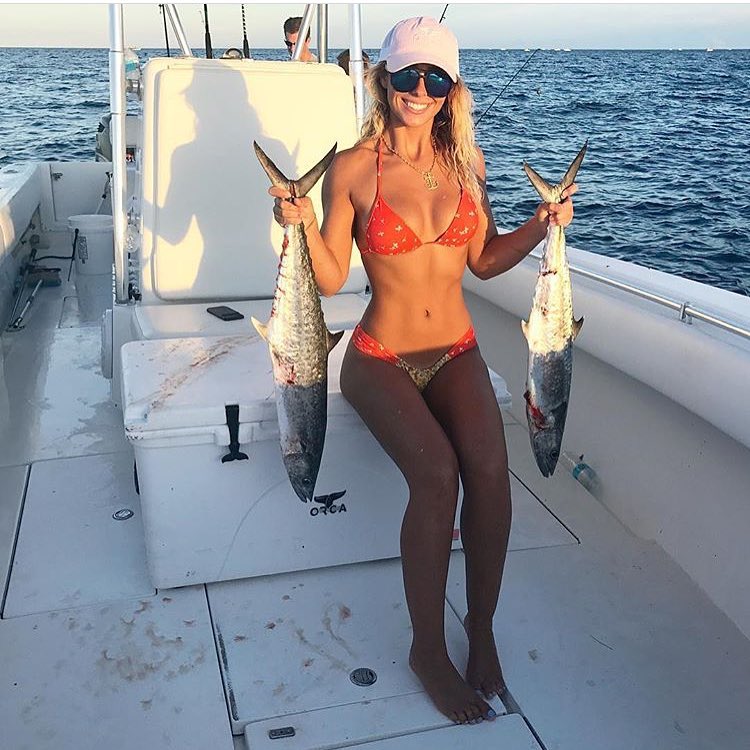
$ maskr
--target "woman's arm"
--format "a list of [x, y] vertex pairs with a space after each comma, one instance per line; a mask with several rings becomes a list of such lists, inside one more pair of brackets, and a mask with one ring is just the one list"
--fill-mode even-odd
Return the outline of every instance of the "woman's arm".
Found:
[[570, 198], [578, 189], [574, 183], [563, 192], [564, 200], [560, 203], [541, 203], [537, 208], [533, 217], [516, 229], [508, 233], [498, 234], [485, 187], [486, 169], [482, 151], [477, 148], [478, 156], [476, 171], [483, 189], [483, 197], [482, 206], [485, 218], [485, 231], [483, 235], [481, 230], [469, 244], [468, 261], [469, 268], [479, 279], [488, 279], [507, 271], [518, 263], [525, 257], [544, 239], [549, 225], [566, 227], [573, 219], [573, 205]]
[[280, 188], [272, 187], [268, 192], [275, 197], [274, 216], [281, 225], [303, 223], [318, 289], [323, 296], [332, 296], [340, 290], [348, 277], [352, 246], [354, 212], [349, 187], [351, 183], [351, 160], [344, 159], [344, 154], [339, 154], [333, 160], [324, 177], [322, 188], [323, 224], [319, 226], [311, 200], [306, 197], [289, 201], [290, 193]]

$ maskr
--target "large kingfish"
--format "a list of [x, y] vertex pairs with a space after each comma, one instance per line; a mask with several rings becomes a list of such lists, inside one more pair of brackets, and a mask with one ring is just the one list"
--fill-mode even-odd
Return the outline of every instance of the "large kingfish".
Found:
[[[305, 503], [312, 500], [322, 457], [327, 421], [327, 370], [328, 354], [344, 333], [331, 334], [325, 325], [304, 228], [301, 224], [286, 225], [270, 319], [266, 325], [252, 318], [255, 328], [268, 343], [272, 362], [282, 457], [291, 484], [298, 497]], [[289, 180], [254, 141], [255, 153], [274, 186], [286, 188], [294, 197], [304, 197], [328, 168], [335, 154], [336, 146], [309, 172], [297, 180]]]
[[[546, 478], [554, 472], [559, 456], [567, 412], [572, 373], [572, 343], [582, 327], [583, 317], [576, 321], [573, 315], [571, 283], [563, 227], [550, 225], [547, 232], [531, 309], [528, 320], [521, 323], [529, 348], [528, 369], [525, 397], [527, 418], [532, 449], [540, 471]], [[562, 192], [573, 183], [586, 151], [585, 143], [558, 185], [552, 186], [535, 172], [528, 164], [524, 164], [524, 169], [530, 181], [545, 202], [560, 203]]]

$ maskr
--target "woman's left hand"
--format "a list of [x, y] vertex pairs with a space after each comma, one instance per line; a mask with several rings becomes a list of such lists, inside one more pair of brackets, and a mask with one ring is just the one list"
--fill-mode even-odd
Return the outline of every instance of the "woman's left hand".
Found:
[[538, 206], [536, 213], [537, 219], [544, 224], [548, 218], [550, 226], [556, 226], [567, 227], [572, 221], [574, 213], [573, 203], [571, 199], [578, 189], [574, 182], [562, 192], [562, 201], [559, 203], [543, 203]]

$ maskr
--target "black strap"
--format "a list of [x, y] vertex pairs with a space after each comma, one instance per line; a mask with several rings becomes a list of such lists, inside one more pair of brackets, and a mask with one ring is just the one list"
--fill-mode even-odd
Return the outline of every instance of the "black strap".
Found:
[[247, 460], [248, 456], [239, 450], [240, 445], [239, 440], [239, 404], [225, 405], [226, 422], [229, 430], [230, 441], [229, 448], [229, 452], [220, 459], [224, 463], [230, 462], [236, 460]]

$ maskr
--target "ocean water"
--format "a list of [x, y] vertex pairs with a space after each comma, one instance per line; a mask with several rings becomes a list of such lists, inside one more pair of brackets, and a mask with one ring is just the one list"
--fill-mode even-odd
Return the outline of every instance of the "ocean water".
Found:
[[[750, 50], [568, 51], [462, 50], [462, 72], [475, 98], [475, 120], [487, 109], [515, 73], [527, 63], [477, 125], [477, 139], [485, 154], [493, 213], [499, 226], [510, 229], [528, 219], [538, 201], [521, 168], [525, 160], [550, 181], [557, 181], [586, 139], [590, 146], [577, 180], [581, 192], [575, 197], [576, 218], [567, 232], [569, 245], [693, 279], [743, 295], [750, 295], [750, 203], [747, 184], [750, 155]], [[98, 119], [108, 111], [108, 52], [103, 49], [34, 49], [0, 48], [0, 176], [31, 160], [92, 160]], [[286, 59], [284, 50], [253, 50], [257, 59]], [[141, 50], [141, 59], [162, 53], [157, 50]]]

